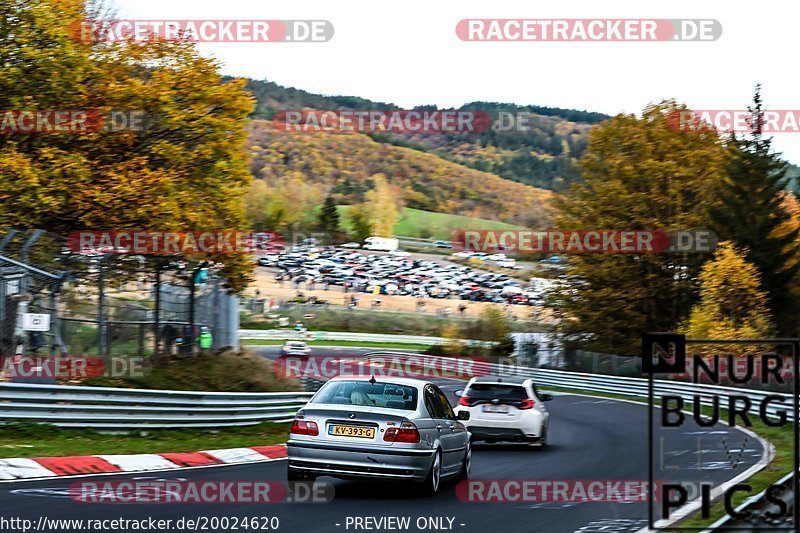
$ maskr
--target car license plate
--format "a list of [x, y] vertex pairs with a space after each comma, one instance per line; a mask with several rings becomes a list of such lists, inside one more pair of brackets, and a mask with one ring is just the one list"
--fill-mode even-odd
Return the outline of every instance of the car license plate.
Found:
[[508, 406], [502, 405], [484, 405], [482, 408], [483, 412], [494, 413], [508, 413], [509, 411]]
[[369, 427], [334, 425], [330, 425], [328, 431], [328, 435], [351, 437], [373, 439], [375, 434], [375, 428]]

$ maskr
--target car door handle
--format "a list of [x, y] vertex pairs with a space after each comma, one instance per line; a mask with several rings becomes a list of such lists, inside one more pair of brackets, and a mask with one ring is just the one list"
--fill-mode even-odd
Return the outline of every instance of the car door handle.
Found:
[[438, 431], [442, 431], [443, 429], [441, 425], [437, 425], [436, 428]]

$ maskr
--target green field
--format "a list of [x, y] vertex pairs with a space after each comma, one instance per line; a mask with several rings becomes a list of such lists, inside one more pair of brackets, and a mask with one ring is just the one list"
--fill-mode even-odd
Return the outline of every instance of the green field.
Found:
[[[438, 213], [409, 208], [404, 208], [400, 214], [394, 228], [394, 235], [416, 238], [424, 238], [444, 240], [451, 240], [453, 231], [459, 229], [523, 229], [522, 227], [506, 223], [457, 215]], [[347, 213], [350, 206], [338, 206], [342, 227], [347, 231], [351, 230]]]
[[[429, 348], [429, 345], [408, 343], [402, 343], [358, 341], [339, 341], [331, 340], [329, 341], [307, 341], [308, 346], [353, 347], [357, 347], [387, 349], [400, 349], [418, 351], [423, 351]], [[270, 340], [246, 339], [241, 341], [242, 345], [249, 346], [261, 346], [282, 345], [287, 341], [279, 340]]]

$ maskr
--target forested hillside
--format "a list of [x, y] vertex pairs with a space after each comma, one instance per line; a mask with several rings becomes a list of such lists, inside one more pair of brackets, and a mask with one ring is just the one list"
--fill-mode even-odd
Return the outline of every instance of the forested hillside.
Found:
[[[587, 142], [586, 132], [594, 125], [610, 117], [600, 113], [567, 109], [484, 102], [472, 102], [460, 108], [486, 111], [496, 120], [502, 112], [507, 117], [530, 114], [530, 118], [521, 130], [514, 127], [467, 133], [434, 133], [414, 135], [386, 134], [370, 134], [375, 141], [433, 153], [448, 160], [480, 170], [488, 171], [510, 180], [552, 190], [561, 190], [579, 178], [575, 163], [585, 150]], [[277, 110], [307, 108], [324, 109], [391, 109], [397, 106], [353, 96], [323, 96], [296, 89], [283, 87], [272, 82], [249, 80], [247, 86], [258, 101], [252, 118], [271, 119]]]
[[[397, 189], [405, 206], [431, 211], [504, 221], [533, 228], [547, 223], [551, 192], [518, 183], [447, 161], [433, 154], [378, 142], [363, 134], [289, 133], [276, 130], [270, 121], [254, 120], [250, 125], [249, 149], [251, 170], [254, 176], [264, 180], [271, 189], [286, 189], [287, 194], [331, 194], [339, 204], [353, 204], [363, 202], [365, 193], [373, 187], [371, 177], [377, 174], [385, 175], [389, 183]], [[294, 199], [295, 206], [303, 204], [302, 199]], [[307, 186], [311, 186], [307, 193], [303, 193]]]

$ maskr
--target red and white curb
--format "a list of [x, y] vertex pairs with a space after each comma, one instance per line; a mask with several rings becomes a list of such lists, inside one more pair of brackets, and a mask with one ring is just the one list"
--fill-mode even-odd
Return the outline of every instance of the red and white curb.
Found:
[[68, 476], [116, 473], [156, 471], [213, 466], [273, 461], [286, 458], [287, 454], [285, 445], [274, 445], [241, 448], [223, 449], [181, 453], [111, 455], [0, 459], [0, 481], [29, 480]]

